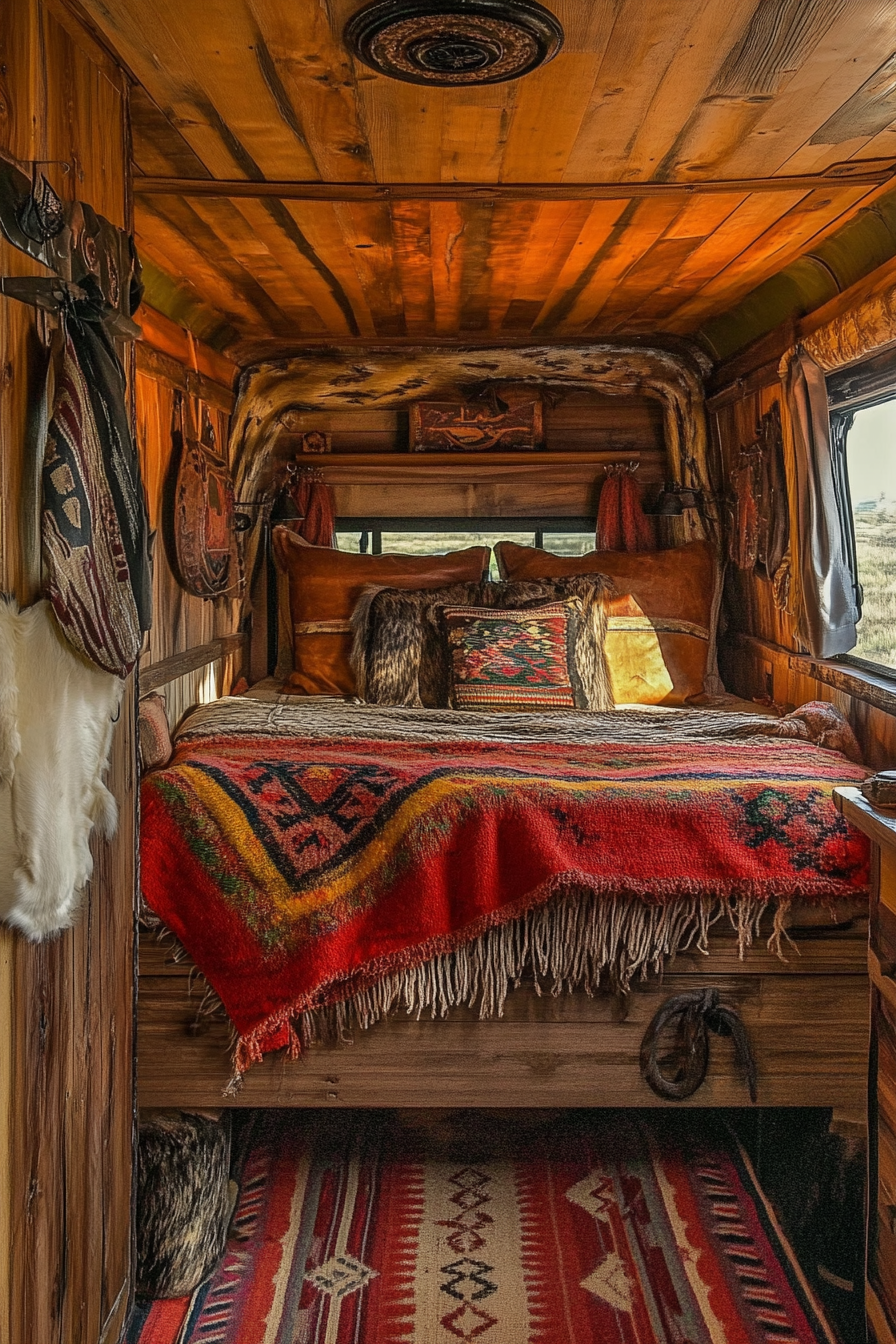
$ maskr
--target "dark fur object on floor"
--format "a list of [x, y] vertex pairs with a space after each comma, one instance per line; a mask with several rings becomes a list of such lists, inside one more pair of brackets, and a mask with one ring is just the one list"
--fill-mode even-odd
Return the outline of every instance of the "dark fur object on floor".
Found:
[[450, 675], [447, 648], [440, 627], [439, 610], [447, 605], [519, 610], [574, 596], [582, 603], [583, 615], [576, 647], [576, 660], [590, 710], [606, 710], [614, 708], [604, 652], [609, 600], [617, 590], [606, 575], [594, 574], [530, 581], [456, 584], [440, 589], [407, 590], [373, 586], [366, 587], [352, 615], [353, 640], [352, 661], [359, 697], [370, 704], [439, 707], [448, 706]]
[[200, 1115], [169, 1111], [147, 1113], [139, 1128], [136, 1213], [137, 1297], [164, 1298], [187, 1296], [212, 1273], [224, 1251], [233, 1198], [229, 1183], [230, 1151], [229, 1123]]

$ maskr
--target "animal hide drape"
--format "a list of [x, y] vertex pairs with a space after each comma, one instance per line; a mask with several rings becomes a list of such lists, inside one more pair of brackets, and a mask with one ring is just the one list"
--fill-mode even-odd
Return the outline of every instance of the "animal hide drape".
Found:
[[122, 695], [122, 682], [74, 653], [54, 620], [48, 601], [19, 612], [11, 601], [0, 602], [0, 916], [35, 941], [55, 934], [75, 922], [79, 896], [91, 876], [93, 863], [89, 842], [94, 827], [103, 836], [113, 835], [117, 820], [116, 803], [102, 781], [109, 757], [114, 720]]

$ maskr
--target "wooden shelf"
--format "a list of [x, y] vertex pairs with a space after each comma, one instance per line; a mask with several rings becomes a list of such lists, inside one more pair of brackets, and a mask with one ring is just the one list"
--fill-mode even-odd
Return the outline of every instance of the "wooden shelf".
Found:
[[[334, 491], [336, 513], [341, 518], [380, 516], [474, 517], [478, 516], [583, 516], [595, 513], [602, 467], [620, 459], [619, 452], [542, 451], [505, 453], [425, 453], [357, 454], [343, 453], [308, 459], [319, 468]], [[640, 462], [640, 452], [625, 454], [627, 459]]]

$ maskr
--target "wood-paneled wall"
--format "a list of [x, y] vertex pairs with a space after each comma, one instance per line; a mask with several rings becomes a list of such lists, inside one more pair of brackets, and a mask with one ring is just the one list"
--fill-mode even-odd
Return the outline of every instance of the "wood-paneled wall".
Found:
[[[792, 708], [813, 699], [835, 702], [848, 716], [860, 740], [866, 762], [879, 770], [896, 766], [896, 686], [893, 687], [893, 711], [862, 696], [859, 675], [838, 677], [812, 675], [813, 660], [799, 655], [791, 615], [775, 606], [773, 585], [759, 575], [727, 565], [724, 608], [726, 630], [720, 645], [720, 670], [729, 690], [748, 698], [771, 697], [777, 704]], [[740, 360], [731, 370], [733, 380], [726, 390], [724, 369], [717, 374], [715, 384], [719, 389], [715, 407], [710, 400], [710, 424], [721, 467], [720, 488], [725, 489], [741, 449], [755, 441], [760, 418], [783, 394], [765, 347], [757, 356], [757, 373]], [[876, 698], [885, 703], [887, 694]], [[775, 348], [771, 338], [765, 345]], [[731, 396], [732, 387], [741, 389]], [[777, 344], [784, 349], [786, 339]]]
[[[663, 417], [660, 402], [646, 397], [609, 397], [583, 392], [574, 392], [544, 406], [545, 447], [547, 451], [607, 451], [651, 454], [664, 457]], [[277, 453], [288, 455], [300, 450], [299, 433], [319, 429], [331, 435], [333, 454], [350, 453], [400, 452], [408, 446], [408, 410], [360, 409], [356, 411], [289, 412], [283, 418], [283, 427], [277, 441]]]
[[[145, 338], [137, 347], [136, 398], [136, 431], [152, 530], [156, 533], [154, 546], [153, 621], [141, 658], [141, 671], [237, 630], [240, 603], [229, 596], [207, 601], [189, 594], [179, 585], [171, 566], [164, 536], [164, 506], [167, 482], [172, 463], [172, 428], [176, 391], [193, 398], [196, 407], [201, 400], [208, 409], [218, 444], [228, 448], [234, 366], [156, 313], [143, 309], [138, 315]], [[161, 685], [172, 726], [196, 703], [225, 694], [239, 671], [239, 656], [231, 654], [207, 666]]]
[[[95, 868], [78, 928], [38, 947], [0, 928], [0, 1341], [4, 1344], [89, 1344], [117, 1339], [128, 1306], [133, 1099], [134, 881], [134, 754], [131, 695], [127, 695], [114, 743], [110, 785], [120, 801], [120, 825], [114, 842], [95, 844]], [[46, 174], [63, 197], [84, 199], [117, 225], [127, 224], [127, 85], [120, 70], [55, 0], [16, 0], [0, 7], [0, 151], [27, 169], [30, 159], [67, 160], [70, 171], [49, 163]], [[40, 446], [29, 440], [29, 422], [44, 375], [46, 322], [27, 307], [0, 296], [0, 587], [23, 603], [34, 601], [39, 573], [33, 515], [22, 506], [39, 461]], [[0, 240], [0, 275], [39, 274], [43, 270]]]

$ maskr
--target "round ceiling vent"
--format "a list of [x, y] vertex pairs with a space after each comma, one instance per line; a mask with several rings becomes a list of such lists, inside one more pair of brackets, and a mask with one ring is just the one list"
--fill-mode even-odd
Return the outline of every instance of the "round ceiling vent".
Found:
[[555, 16], [534, 0], [378, 0], [355, 14], [345, 27], [344, 38], [351, 51], [369, 67], [390, 77], [409, 82], [450, 87], [501, 82], [523, 76], [554, 57], [563, 43], [563, 29]]

